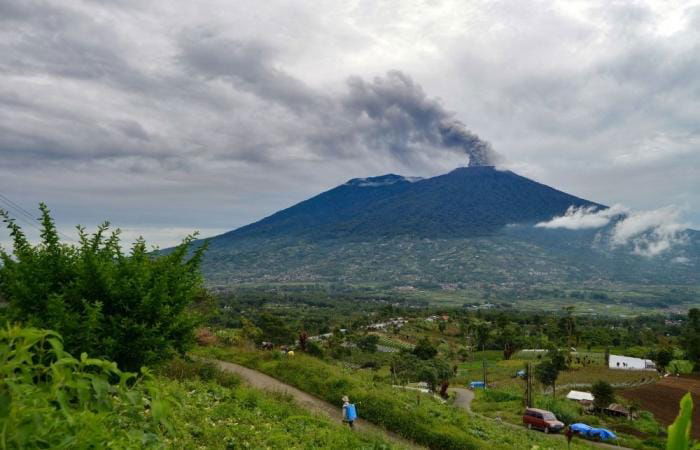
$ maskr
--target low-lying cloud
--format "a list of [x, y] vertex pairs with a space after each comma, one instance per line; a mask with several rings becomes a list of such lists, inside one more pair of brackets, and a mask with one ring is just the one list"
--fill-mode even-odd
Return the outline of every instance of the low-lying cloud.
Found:
[[665, 253], [675, 247], [685, 244], [688, 240], [685, 231], [689, 226], [681, 222], [681, 210], [673, 205], [649, 211], [633, 211], [621, 205], [614, 205], [609, 208], [585, 207], [570, 207], [563, 216], [556, 217], [546, 222], [540, 222], [534, 226], [541, 228], [579, 230], [609, 227], [602, 231], [611, 248], [630, 247], [631, 252], [637, 255], [648, 257], [652, 257]]

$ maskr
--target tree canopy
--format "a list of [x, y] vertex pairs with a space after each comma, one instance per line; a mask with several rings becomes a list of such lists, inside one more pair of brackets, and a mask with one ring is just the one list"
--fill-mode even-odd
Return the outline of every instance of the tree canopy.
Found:
[[0, 214], [9, 229], [13, 244], [12, 253], [0, 249], [0, 295], [9, 303], [8, 318], [26, 325], [53, 329], [63, 336], [66, 350], [76, 354], [86, 352], [92, 356], [107, 358], [118, 363], [120, 367], [130, 370], [168, 358], [175, 352], [184, 352], [192, 340], [196, 316], [187, 309], [197, 299], [205, 296], [202, 277], [199, 270], [206, 244], [192, 249], [196, 235], [187, 236], [179, 246], [167, 253], [149, 251], [144, 240], [139, 238], [125, 255], [120, 244], [120, 229], [110, 231], [107, 221], [90, 236], [83, 227], [78, 227], [79, 241], [76, 245], [63, 243], [47, 206], [41, 203], [41, 242], [33, 246], [19, 225], [2, 210]]

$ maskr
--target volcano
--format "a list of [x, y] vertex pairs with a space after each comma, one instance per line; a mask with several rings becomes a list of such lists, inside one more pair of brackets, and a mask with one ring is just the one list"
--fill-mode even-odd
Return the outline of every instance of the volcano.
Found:
[[684, 257], [684, 265], [668, 264], [674, 254], [652, 259], [632, 255], [623, 248], [613, 249], [598, 244], [600, 230], [552, 230], [537, 228], [533, 225], [563, 215], [570, 207], [600, 209], [605, 205], [571, 195], [514, 173], [487, 166], [462, 167], [443, 175], [425, 179], [406, 177], [394, 174], [354, 179], [256, 222], [210, 239], [210, 247], [204, 265], [205, 275], [211, 283], [322, 281], [399, 283], [421, 281], [432, 283], [457, 282], [525, 283], [609, 280], [629, 282], [695, 283], [700, 281], [696, 269], [699, 240], [696, 232], [690, 242], [695, 258]]

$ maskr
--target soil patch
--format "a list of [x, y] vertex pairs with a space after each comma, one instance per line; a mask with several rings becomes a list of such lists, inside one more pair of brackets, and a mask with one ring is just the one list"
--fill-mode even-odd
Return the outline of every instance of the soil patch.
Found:
[[650, 411], [659, 422], [667, 426], [673, 422], [678, 414], [680, 400], [687, 392], [691, 392], [694, 405], [692, 427], [691, 431], [693, 438], [700, 439], [700, 377], [666, 377], [656, 383], [625, 390], [620, 392], [622, 396], [630, 400], [636, 400], [641, 405], [642, 409]]

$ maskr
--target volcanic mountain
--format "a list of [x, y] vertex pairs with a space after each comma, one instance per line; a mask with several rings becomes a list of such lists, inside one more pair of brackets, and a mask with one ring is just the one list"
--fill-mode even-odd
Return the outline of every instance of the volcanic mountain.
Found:
[[[432, 283], [455, 282], [552, 282], [572, 280], [582, 281], [602, 279], [638, 282], [695, 282], [694, 268], [697, 259], [684, 258], [684, 264], [664, 269], [672, 255], [652, 261], [621, 249], [614, 251], [601, 244], [599, 230], [573, 231], [535, 228], [534, 224], [565, 214], [570, 207], [600, 209], [606, 206], [571, 195], [510, 172], [484, 166], [457, 169], [444, 175], [423, 179], [393, 175], [354, 179], [256, 222], [210, 239], [210, 249], [204, 265], [205, 276], [213, 284], [228, 284], [249, 281], [261, 282], [322, 281], [402, 283], [419, 281]], [[690, 243], [697, 247], [697, 238]]]

